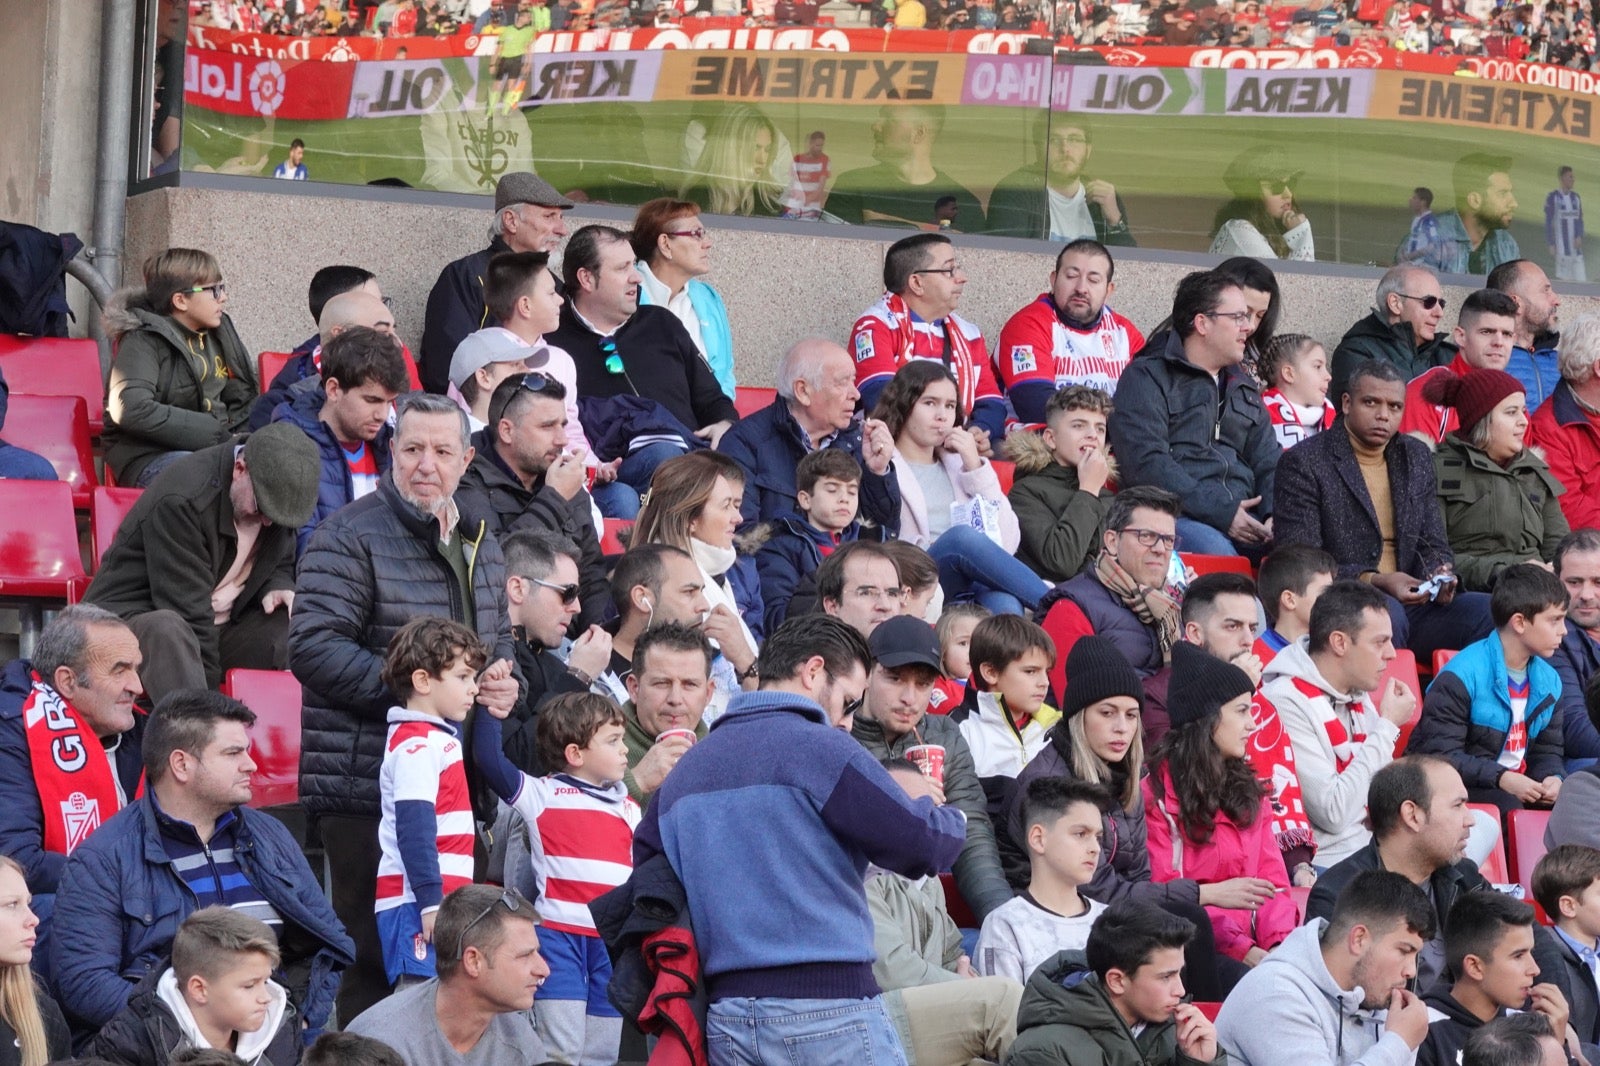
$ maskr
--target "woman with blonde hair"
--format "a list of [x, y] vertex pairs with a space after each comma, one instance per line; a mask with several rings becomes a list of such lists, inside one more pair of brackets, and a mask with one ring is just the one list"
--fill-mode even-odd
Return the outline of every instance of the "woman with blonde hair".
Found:
[[38, 1066], [71, 1056], [70, 1031], [56, 1002], [38, 985], [31, 968], [39, 920], [30, 907], [31, 898], [21, 866], [10, 857], [0, 856], [0, 1066]]
[[679, 196], [714, 214], [778, 217], [783, 211], [781, 199], [785, 187], [771, 177], [775, 151], [779, 151], [779, 136], [773, 124], [755, 108], [742, 104], [730, 104], [706, 132], [704, 148], [694, 165], [695, 173], [683, 186]]
[[755, 667], [764, 614], [759, 575], [752, 555], [741, 553], [734, 537], [740, 523], [745, 476], [741, 467], [730, 458], [711, 450], [700, 450], [663, 462], [655, 471], [632, 534], [630, 548], [661, 543], [690, 553], [700, 571], [710, 611], [701, 627], [720, 653], [711, 673], [717, 689], [707, 715], [708, 722], [720, 713], [735, 690], [755, 687]]

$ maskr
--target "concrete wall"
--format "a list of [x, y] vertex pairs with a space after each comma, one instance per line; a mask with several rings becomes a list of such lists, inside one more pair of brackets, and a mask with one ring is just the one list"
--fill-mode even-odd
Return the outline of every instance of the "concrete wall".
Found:
[[[398, 329], [414, 350], [419, 343], [427, 294], [442, 264], [485, 245], [490, 206], [486, 198], [425, 196], [406, 200], [355, 200], [303, 192], [262, 192], [248, 184], [228, 183], [228, 187], [165, 189], [134, 197], [129, 204], [128, 277], [135, 278], [143, 257], [170, 244], [206, 248], [218, 256], [231, 289], [229, 309], [247, 343], [258, 350], [290, 348], [314, 331], [304, 300], [309, 276], [320, 266], [344, 261], [373, 269], [397, 306]], [[781, 351], [800, 337], [818, 333], [844, 341], [857, 314], [879, 296], [882, 254], [899, 232], [818, 225], [767, 233], [745, 219], [707, 218], [715, 237], [713, 280], [729, 304], [740, 382], [767, 386]], [[959, 256], [970, 278], [960, 311], [977, 322], [993, 344], [1005, 319], [1044, 289], [1052, 262], [1050, 250], [1023, 242], [957, 237]], [[1280, 330], [1308, 333], [1331, 345], [1370, 308], [1377, 269], [1316, 264], [1280, 264], [1278, 275], [1286, 307]], [[1184, 273], [1209, 264], [1209, 257], [1133, 249], [1119, 255], [1114, 306], [1146, 331], [1166, 317], [1174, 286]], [[583, 207], [570, 213], [572, 226], [598, 221], [626, 227], [629, 213], [615, 209]], [[1597, 298], [1568, 296], [1561, 313], [1566, 321], [1600, 308]], [[1460, 278], [1445, 291], [1454, 309], [1471, 286]]]

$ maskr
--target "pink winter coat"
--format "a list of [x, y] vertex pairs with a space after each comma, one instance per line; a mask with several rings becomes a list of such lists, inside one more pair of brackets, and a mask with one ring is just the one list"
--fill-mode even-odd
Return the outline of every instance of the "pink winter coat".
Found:
[[1202, 885], [1222, 882], [1239, 876], [1268, 879], [1280, 891], [1256, 912], [1206, 905], [1219, 951], [1241, 961], [1253, 946], [1270, 951], [1298, 925], [1298, 908], [1288, 891], [1289, 881], [1282, 851], [1273, 835], [1270, 802], [1263, 798], [1261, 811], [1249, 827], [1237, 826], [1224, 812], [1218, 811], [1210, 841], [1199, 845], [1182, 834], [1179, 808], [1166, 766], [1161, 771], [1166, 797], [1159, 803], [1148, 775], [1141, 784], [1153, 881], [1160, 883], [1180, 878], [1191, 878]]

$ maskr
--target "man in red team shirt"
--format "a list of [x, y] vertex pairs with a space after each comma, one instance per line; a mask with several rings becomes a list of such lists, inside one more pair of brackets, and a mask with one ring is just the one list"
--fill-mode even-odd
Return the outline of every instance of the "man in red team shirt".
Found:
[[1086, 238], [1072, 241], [1063, 248], [1050, 275], [1050, 289], [1012, 316], [1001, 331], [997, 363], [999, 378], [1017, 421], [1030, 430], [1043, 427], [1046, 404], [1058, 388], [1075, 384], [1088, 385], [1112, 394], [1122, 371], [1144, 344], [1144, 337], [1133, 323], [1105, 305], [1115, 290], [1114, 261], [1105, 244]]

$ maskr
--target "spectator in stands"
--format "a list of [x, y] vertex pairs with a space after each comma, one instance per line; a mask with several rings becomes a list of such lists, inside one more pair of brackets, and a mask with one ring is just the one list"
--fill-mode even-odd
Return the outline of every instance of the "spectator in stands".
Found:
[[1278, 146], [1266, 144], [1248, 148], [1230, 162], [1222, 178], [1233, 197], [1215, 213], [1211, 254], [1306, 261], [1316, 260], [1311, 223], [1296, 201], [1295, 188], [1305, 171], [1293, 167]]
[[242, 444], [229, 442], [186, 455], [140, 497], [121, 524], [84, 599], [122, 616], [138, 636], [145, 664], [141, 677], [153, 702], [180, 688], [216, 688], [229, 668], [282, 669], [286, 666], [289, 614], [294, 602], [295, 539], [314, 511], [322, 465], [316, 446], [296, 427], [278, 423], [250, 435]]
[[544, 1046], [529, 1020], [537, 991], [551, 972], [540, 952], [539, 917], [530, 902], [514, 890], [488, 885], [469, 885], [456, 890], [443, 900], [435, 926], [438, 977], [396, 992], [348, 1022], [346, 1033], [379, 1039], [396, 1049], [407, 1066], [429, 1066], [456, 1061], [484, 1064], [506, 1062], [533, 1063], [546, 1061]]
[[1331, 427], [1336, 417], [1336, 409], [1327, 396], [1330, 378], [1326, 348], [1311, 337], [1301, 334], [1284, 334], [1275, 338], [1263, 354], [1256, 371], [1265, 388], [1261, 396], [1280, 448], [1287, 449]]
[[1529, 424], [1529, 444], [1540, 448], [1552, 474], [1568, 489], [1560, 503], [1571, 528], [1600, 527], [1600, 414], [1591, 413], [1600, 409], [1600, 375], [1595, 368], [1600, 362], [1600, 315], [1583, 315], [1563, 333], [1558, 358], [1561, 380], [1556, 384], [1548, 401], [1536, 408]]
[[[472, 456], [464, 411], [444, 397], [414, 392], [399, 400], [391, 469], [376, 492], [344, 508], [319, 527], [299, 565], [296, 606], [290, 625], [290, 664], [304, 688], [300, 800], [325, 837], [340, 844], [328, 852], [333, 906], [359, 944], [359, 964], [347, 974], [340, 996], [340, 1017], [352, 1017], [388, 992], [372, 909], [378, 864], [379, 772], [386, 739], [384, 718], [393, 698], [380, 678], [382, 660], [395, 633], [418, 614], [448, 617], [471, 627], [491, 650], [491, 665], [515, 657], [506, 598], [506, 571], [498, 542], [488, 532], [488, 519], [464, 513], [451, 498]], [[526, 685], [515, 669], [509, 678], [486, 673], [479, 681], [479, 704], [512, 708]], [[492, 812], [480, 804], [475, 814], [487, 820]]]
[[[875, 954], [863, 879], [868, 862], [908, 877], [930, 876], [954, 862], [965, 842], [964, 815], [926, 799], [913, 802], [864, 749], [838, 731], [861, 702], [872, 657], [864, 638], [836, 619], [806, 615], [789, 620], [767, 639], [758, 662], [763, 691], [738, 695], [719, 724], [661, 787], [635, 834], [635, 865], [640, 868], [661, 855], [684, 886], [708, 993], [707, 1038], [732, 1058], [766, 1062], [756, 1043], [803, 1041], [814, 1060], [896, 1064], [904, 1059], [871, 971]], [[819, 883], [840, 886], [837, 892], [817, 893]], [[771, 833], [774, 818], [784, 826], [781, 836]]]
[[1039, 157], [1037, 161], [1012, 171], [996, 184], [989, 201], [988, 234], [1070, 242], [1091, 239], [1104, 245], [1130, 247], [1137, 244], [1131, 232], [1125, 204], [1112, 181], [1089, 178], [1085, 173], [1093, 154], [1093, 128], [1087, 115], [1038, 113], [1032, 127], [1033, 146]]
[[1565, 770], [1570, 774], [1600, 760], [1600, 734], [1588, 715], [1584, 700], [1585, 688], [1600, 669], [1600, 531], [1579, 528], [1563, 539], [1554, 552], [1554, 570], [1568, 592], [1567, 634], [1550, 661], [1561, 680], [1561, 708]]
[[1180, 610], [1178, 601], [1166, 589], [1176, 541], [1175, 525], [1181, 504], [1176, 496], [1159, 488], [1144, 486], [1121, 490], [1111, 501], [1100, 538], [1100, 550], [1091, 567], [1064, 582], [1042, 600], [1037, 613], [1057, 647], [1057, 662], [1064, 668], [1051, 673], [1052, 691], [1064, 692], [1071, 674], [1063, 672], [1069, 650], [1084, 636], [1095, 634], [1108, 639], [1142, 678], [1149, 678], [1170, 663], [1171, 647], [1180, 635]]
[[776, 374], [778, 394], [771, 405], [739, 421], [719, 440], [718, 449], [736, 461], [745, 472], [741, 517], [745, 523], [769, 521], [798, 507], [794, 473], [800, 460], [812, 451], [831, 447], [848, 452], [863, 468], [860, 490], [860, 517], [891, 537], [898, 531], [902, 502], [899, 486], [890, 468], [894, 438], [881, 421], [869, 418], [857, 424], [854, 407], [861, 398], [854, 381], [855, 370], [849, 354], [835, 343], [821, 338], [807, 338], [796, 343], [781, 356]]
[[1352, 878], [1335, 905], [1333, 897], [1232, 991], [1217, 1018], [1218, 1039], [1232, 1061], [1247, 1066], [1273, 1066], [1286, 1062], [1316, 1062], [1339, 1066], [1373, 1066], [1378, 1063], [1409, 1063], [1427, 1034], [1429, 1015], [1420, 998], [1405, 987], [1418, 973], [1417, 956], [1439, 927], [1434, 907], [1418, 887], [1401, 874], [1371, 868]]
[[1066, 385], [1052, 394], [1043, 411], [1043, 427], [1039, 432], [1017, 431], [1007, 436], [1006, 451], [1016, 461], [1015, 479], [1007, 497], [1016, 515], [1021, 537], [1016, 557], [1036, 573], [1053, 582], [1067, 581], [1091, 564], [1112, 494], [1105, 488], [1114, 470], [1106, 445], [1106, 424], [1111, 408], [1110, 394], [1088, 385]]
[[1036, 605], [1049, 586], [1013, 556], [1021, 539], [1017, 521], [991, 464], [980, 452], [977, 433], [964, 428], [965, 410], [960, 403], [956, 379], [941, 364], [919, 359], [902, 367], [881, 394], [873, 415], [884, 422], [895, 439], [894, 469], [903, 499], [899, 536], [926, 550], [939, 563], [941, 584], [950, 600], [977, 599], [993, 611], [1017, 614]]
[[[585, 430], [603, 455], [613, 449], [623, 456], [617, 476], [643, 495], [657, 466], [702, 442], [714, 448], [739, 415], [687, 331], [668, 308], [639, 304], [640, 279], [626, 234], [609, 226], [584, 226], [572, 236], [562, 262], [569, 302], [562, 309], [560, 328], [546, 338], [571, 354], [577, 367], [579, 395], [585, 399]], [[633, 396], [631, 403], [618, 398], [603, 406], [594, 401]]]
[[1528, 1010], [1545, 1016], [1554, 1032], [1566, 1034], [1570, 1010], [1560, 989], [1551, 982], [1534, 983], [1541, 973], [1533, 957], [1535, 914], [1532, 906], [1495, 892], [1467, 893], [1456, 900], [1447, 917], [1444, 939], [1448, 972], [1455, 978], [1452, 985], [1439, 984], [1424, 992], [1423, 1000], [1430, 1008], [1429, 1036], [1418, 1050], [1417, 1066], [1453, 1066], [1460, 1061], [1462, 1047], [1474, 1031], [1509, 1012]]
[[119, 617], [90, 603], [67, 606], [44, 627], [29, 659], [12, 660], [0, 676], [0, 793], [8, 798], [0, 822], [0, 854], [17, 864], [26, 879], [34, 910], [42, 920], [50, 919], [60, 875], [72, 850], [139, 793], [142, 772], [141, 741], [145, 717], [133, 704], [142, 691], [138, 673], [143, 661], [136, 636]]
[[1063, 715], [1049, 703], [1049, 671], [1055, 665], [1056, 649], [1048, 634], [1038, 625], [1016, 615], [996, 615], [980, 622], [974, 629], [969, 652], [973, 676], [961, 706], [950, 714], [972, 752], [975, 768], [987, 797], [991, 821], [1003, 816], [1009, 805], [1017, 775], [1045, 745], [1047, 732]]
[[[1519, 246], [1509, 230], [1517, 205], [1509, 172], [1512, 164], [1511, 157], [1475, 152], [1462, 157], [1455, 163], [1452, 173], [1456, 209], [1437, 214], [1438, 244], [1434, 251], [1419, 258], [1418, 262], [1442, 273], [1488, 275], [1501, 265], [1521, 258]], [[1489, 288], [1500, 288], [1491, 282]]]
[[88, 1057], [128, 1066], [167, 1066], [175, 1052], [187, 1049], [212, 1049], [233, 1054], [250, 1066], [291, 1066], [299, 1061], [303, 1045], [301, 1021], [284, 988], [271, 977], [282, 961], [277, 936], [260, 918], [215, 904], [195, 911], [179, 925], [172, 944], [170, 964], [152, 969], [133, 990], [126, 1007], [112, 1018], [84, 1049]]
[[708, 732], [704, 717], [714, 691], [711, 670], [716, 653], [706, 636], [692, 625], [664, 620], [645, 629], [634, 646], [634, 667], [627, 680], [629, 699], [623, 706], [629, 769], [623, 780], [631, 797], [644, 808], [682, 756]]
[[1340, 578], [1356, 578], [1386, 594], [1395, 646], [1410, 648], [1421, 662], [1429, 662], [1435, 649], [1460, 649], [1493, 629], [1485, 593], [1457, 591], [1454, 564], [1437, 503], [1437, 482], [1427, 445], [1398, 431], [1405, 404], [1404, 376], [1391, 362], [1373, 359], [1355, 367], [1342, 402], [1342, 420], [1334, 428], [1286, 452], [1278, 470], [1278, 543], [1320, 546], [1336, 558]]
[[640, 277], [639, 300], [641, 304], [658, 304], [673, 312], [684, 326], [702, 357], [709, 363], [723, 392], [733, 400], [736, 384], [732, 338], [725, 305], [718, 291], [702, 278], [711, 271], [710, 251], [712, 242], [700, 216], [700, 208], [691, 202], [657, 197], [638, 208], [629, 239], [638, 262], [634, 265]]
[[457, 346], [450, 362], [449, 384], [460, 397], [472, 430], [475, 434], [489, 425], [489, 408], [495, 389], [506, 379], [545, 368], [549, 349], [524, 340], [503, 327], [491, 327], [468, 334]]
[[388, 1044], [375, 1039], [346, 1032], [325, 1032], [306, 1048], [300, 1066], [405, 1066], [405, 1061], [397, 1051]]
[[[51, 481], [58, 480], [58, 474], [50, 462], [39, 454], [0, 440], [0, 478]], [[3, 427], [9, 398], [9, 387], [0, 373], [0, 427]]]
[[830, 160], [825, 152], [826, 136], [825, 131], [815, 130], [807, 136], [807, 152], [793, 156], [793, 180], [784, 197], [785, 217], [811, 221], [820, 221], [825, 206], [831, 177]]
[[1461, 650], [1437, 675], [1424, 700], [1422, 716], [1410, 741], [1411, 750], [1434, 753], [1449, 759], [1467, 783], [1472, 802], [1496, 804], [1504, 814], [1521, 807], [1553, 805], [1559, 793], [1564, 771], [1564, 749], [1559, 721], [1561, 678], [1547, 660], [1562, 645], [1569, 597], [1561, 581], [1541, 565], [1515, 564], [1501, 571], [1490, 600], [1497, 632]]
[[409, 386], [399, 343], [392, 334], [364, 327], [353, 327], [336, 335], [323, 352], [319, 381], [293, 387], [273, 418], [300, 428], [318, 448], [321, 466], [315, 504], [310, 519], [296, 533], [296, 555], [302, 554], [315, 528], [338, 509], [376, 490], [391, 462], [392, 429], [388, 421], [395, 398]]
[[1096, 785], [1070, 778], [1040, 777], [1030, 782], [1020, 801], [1027, 856], [1030, 866], [1028, 885], [1022, 894], [1011, 898], [984, 918], [976, 950], [978, 973], [1026, 982], [1040, 965], [1062, 950], [1081, 951], [1086, 946], [1093, 924], [1107, 906], [1080, 894], [1091, 881], [1099, 864], [1101, 834], [1108, 795]]
[[1115, 293], [1115, 264], [1109, 250], [1097, 240], [1081, 237], [1064, 246], [1049, 277], [1050, 290], [1010, 317], [1001, 332], [996, 362], [1000, 382], [1018, 422], [1028, 429], [1041, 429], [1047, 421], [1047, 404], [1059, 388], [1085, 384], [1110, 394], [1133, 356], [1143, 348], [1146, 340], [1133, 323], [1107, 306], [1107, 300]]
[[859, 540], [862, 530], [857, 515], [862, 470], [857, 462], [843, 449], [825, 448], [808, 453], [796, 467], [797, 511], [775, 517], [769, 524], [769, 537], [755, 555], [760, 576], [766, 630], [775, 629], [794, 609], [798, 592], [801, 602], [814, 602], [815, 573], [825, 557], [844, 544]]
[[31, 965], [40, 918], [30, 909], [30, 896], [22, 867], [9, 856], [0, 856], [0, 911], [6, 915], [0, 922], [0, 979], [6, 990], [0, 997], [0, 1039], [10, 1036], [8, 1060], [16, 1066], [39, 1066], [71, 1057], [71, 1035], [60, 1007], [39, 981]]
[[1545, 223], [1546, 245], [1555, 263], [1557, 278], [1561, 280], [1587, 282], [1586, 265], [1584, 259], [1584, 225], [1582, 200], [1574, 190], [1575, 178], [1572, 166], [1561, 166], [1558, 172], [1559, 187], [1548, 194], [1545, 201]]
[[1427, 385], [1423, 397], [1457, 411], [1461, 429], [1448, 435], [1434, 453], [1443, 519], [1464, 588], [1491, 591], [1507, 566], [1529, 561], [1549, 569], [1556, 549], [1570, 529], [1558, 503], [1565, 491], [1536, 453], [1525, 446], [1528, 422], [1521, 382], [1500, 370], [1472, 370], [1464, 376], [1439, 377]]
[[944, 598], [940, 582], [940, 565], [927, 551], [906, 540], [890, 540], [882, 543], [893, 558], [901, 576], [903, 596], [900, 612], [934, 624], [943, 610]]
[[1455, 408], [1430, 403], [1423, 393], [1430, 381], [1452, 377], [1462, 377], [1474, 370], [1504, 371], [1510, 356], [1515, 334], [1516, 304], [1509, 296], [1491, 289], [1482, 289], [1469, 294], [1463, 303], [1452, 338], [1458, 354], [1447, 366], [1430, 368], [1412, 379], [1407, 386], [1401, 432], [1413, 434], [1430, 445], [1438, 445], [1450, 433], [1460, 428]]
[[859, 541], [839, 548], [826, 559], [816, 573], [817, 601], [823, 613], [839, 618], [865, 638], [881, 623], [900, 613], [904, 598], [904, 588], [894, 556], [884, 545], [869, 541]]
[[980, 455], [988, 456], [1004, 432], [1005, 402], [995, 379], [993, 365], [978, 327], [955, 313], [967, 280], [949, 236], [924, 232], [895, 242], [885, 255], [883, 275], [885, 295], [858, 318], [852, 330], [850, 342], [863, 409], [875, 410], [881, 393], [900, 369], [912, 361], [933, 360], [946, 367], [955, 377], [959, 409], [970, 414]]
[[567, 452], [564, 386], [548, 374], [536, 370], [507, 378], [497, 385], [489, 402], [489, 425], [472, 436], [472, 459], [457, 489], [457, 503], [469, 513], [488, 519], [490, 533], [501, 540], [522, 530], [540, 530], [560, 534], [579, 549], [580, 612], [573, 631], [578, 634], [603, 618], [607, 588], [606, 571], [592, 513], [592, 502], [584, 488], [586, 474], [582, 455]]
[[1280, 652], [1309, 634], [1311, 614], [1316, 600], [1337, 578], [1337, 564], [1331, 555], [1321, 549], [1307, 545], [1281, 545], [1264, 559], [1259, 569], [1257, 587], [1267, 625], [1255, 643], [1254, 651], [1264, 668]]
[[504, 251], [553, 253], [568, 232], [563, 212], [575, 206], [545, 180], [525, 170], [503, 174], [495, 188], [495, 216], [489, 228], [490, 243], [487, 248], [451, 262], [441, 272], [427, 299], [420, 365], [423, 386], [430, 392], [445, 393], [453, 354], [461, 340], [475, 330], [499, 324], [490, 313], [484, 298], [484, 277], [490, 257]]
[[782, 197], [792, 178], [790, 142], [766, 116], [749, 104], [731, 103], [700, 119], [693, 119], [684, 136], [683, 157], [687, 176], [677, 192], [680, 201], [690, 202], [711, 213], [777, 218], [783, 210]]
[[1571, 992], [1569, 1021], [1580, 1042], [1593, 1045], [1600, 1036], [1600, 993], [1591, 961], [1600, 935], [1600, 863], [1600, 849], [1568, 843], [1551, 848], [1535, 865], [1531, 879], [1532, 895], [1554, 925], [1555, 939], [1561, 959], [1566, 986]]
[[[962, 1066], [974, 1060], [1001, 1062], [1015, 1035], [1020, 984], [1005, 978], [978, 977], [963, 949], [962, 932], [949, 915], [940, 880], [931, 877], [915, 880], [877, 868], [869, 868], [866, 880], [867, 899], [874, 926], [874, 977], [884, 992], [884, 1004], [909, 1055], [924, 1066]], [[914, 801], [929, 796], [938, 804], [940, 784], [905, 758], [895, 757], [882, 760], [890, 775]]]
[[1397, 367], [1404, 381], [1411, 381], [1432, 368], [1448, 364], [1456, 351], [1437, 331], [1447, 307], [1438, 277], [1427, 267], [1409, 264], [1393, 266], [1379, 279], [1373, 312], [1348, 329], [1333, 352], [1330, 396], [1337, 405], [1348, 390], [1353, 369], [1366, 359], [1384, 359]]
[[1063, 1066], [1083, 1062], [1136, 1062], [1175, 1066], [1199, 1066], [1230, 1061], [1219, 1046], [1216, 1031], [1197, 1005], [1184, 1001], [1183, 950], [1195, 933], [1195, 924], [1139, 901], [1123, 901], [1112, 906], [1094, 923], [1084, 955], [1063, 951], [1037, 969], [1027, 982], [1019, 1015], [1019, 1037], [1006, 1061], [1013, 1066]]
[[934, 629], [919, 618], [901, 615], [891, 618], [873, 630], [867, 641], [873, 657], [861, 708], [855, 713], [852, 734], [875, 758], [926, 757], [926, 752], [913, 752], [930, 744], [941, 750], [942, 767], [932, 775], [941, 788], [938, 798], [961, 809], [966, 817], [966, 842], [954, 866], [957, 889], [980, 921], [1012, 896], [1003, 874], [993, 826], [987, 811], [984, 790], [959, 724], [947, 717], [927, 715], [929, 696], [940, 671], [940, 657]]
[[1460, 1062], [1464, 1066], [1561, 1066], [1569, 1062], [1566, 1050], [1551, 1028], [1549, 1021], [1544, 1015], [1529, 1012], [1511, 1014], [1493, 1021], [1476, 1030], [1463, 1046]]
[[[1238, 573], [1220, 572], [1201, 575], [1189, 583], [1180, 612], [1183, 642], [1197, 647], [1216, 658], [1240, 668], [1251, 679], [1252, 689], [1260, 682], [1263, 665], [1255, 650], [1259, 614], [1256, 585], [1250, 578]], [[1153, 745], [1160, 737], [1151, 735], [1148, 713], [1146, 719], [1146, 740]]]
[[[561, 383], [566, 392], [566, 441], [571, 453], [583, 456], [585, 468], [594, 476], [590, 493], [604, 516], [632, 520], [638, 512], [638, 492], [615, 478], [621, 459], [601, 463], [583, 429], [578, 403], [576, 367], [569, 353], [545, 342], [544, 335], [558, 328], [563, 300], [555, 276], [548, 267], [549, 255], [543, 252], [505, 252], [491, 258], [484, 283], [485, 300], [491, 314], [501, 322], [500, 328], [536, 352], [527, 358], [527, 369], [538, 369]], [[461, 392], [473, 414], [487, 422], [487, 407], [499, 377], [491, 367], [468, 378], [472, 393]]]
[[705, 582], [693, 557], [685, 550], [666, 544], [649, 544], [627, 551], [617, 561], [611, 576], [611, 601], [618, 617], [614, 625], [611, 665], [602, 678], [597, 679], [615, 700], [627, 702], [626, 680], [632, 673], [637, 641], [646, 628], [661, 623], [680, 623], [700, 631], [708, 620], [710, 607], [704, 591]]
[[1556, 344], [1559, 339], [1558, 318], [1561, 301], [1543, 268], [1529, 260], [1512, 258], [1489, 271], [1485, 287], [1507, 294], [1517, 303], [1517, 314], [1515, 342], [1505, 370], [1524, 384], [1530, 411], [1542, 406], [1556, 387], [1560, 377]]
[[[360, 292], [376, 297], [382, 302], [386, 299], [375, 274], [361, 267], [348, 265], [334, 265], [318, 269], [313, 275], [308, 288], [308, 309], [318, 331], [304, 341], [292, 351], [297, 356], [308, 356], [321, 347], [322, 315], [324, 308], [334, 297], [353, 292]], [[292, 380], [300, 380], [315, 374], [316, 366], [307, 364]], [[275, 377], [272, 386], [277, 387], [279, 383]], [[286, 388], [291, 381], [283, 383]]]
[[1414, 190], [1407, 204], [1413, 216], [1408, 235], [1397, 250], [1395, 256], [1396, 265], [1427, 259], [1438, 261], [1439, 223], [1432, 210], [1434, 195], [1430, 188], [1418, 186]]
[[1274, 718], [1289, 741], [1269, 775], [1275, 781], [1293, 775], [1293, 788], [1278, 791], [1279, 819], [1302, 830], [1290, 844], [1310, 847], [1295, 859], [1327, 869], [1364, 847], [1372, 837], [1365, 823], [1365, 804], [1373, 775], [1392, 761], [1400, 727], [1410, 719], [1420, 696], [1396, 678], [1383, 683], [1384, 670], [1394, 658], [1391, 624], [1383, 595], [1369, 586], [1346, 580], [1333, 583], [1318, 595], [1310, 611], [1308, 639], [1285, 646], [1266, 667], [1256, 712]]
[[[1225, 260], [1216, 267], [1216, 272], [1238, 284], [1252, 316], [1242, 369], [1258, 383], [1262, 384], [1258, 369], [1259, 359], [1275, 338], [1283, 309], [1283, 303], [1275, 276], [1262, 260], [1244, 254]], [[1164, 327], [1170, 329], [1170, 320]]]
[[934, 164], [935, 148], [945, 124], [946, 110], [941, 104], [903, 101], [880, 109], [878, 119], [872, 126], [874, 165], [844, 172], [837, 177], [828, 199], [828, 212], [844, 223], [921, 228], [931, 221], [933, 203], [942, 196], [954, 195], [963, 231], [979, 233], [986, 231], [985, 213], [981, 203], [966, 187]]
[[[1109, 423], [1111, 444], [1124, 486], [1152, 485], [1180, 495], [1185, 513], [1177, 519], [1177, 533], [1184, 549], [1209, 555], [1263, 554], [1273, 535], [1274, 475], [1280, 451], [1256, 384], [1239, 367], [1255, 320], [1238, 285], [1216, 272], [1195, 272], [1181, 280], [1174, 298], [1173, 327], [1162, 349], [1132, 363], [1120, 378]], [[1223, 411], [1220, 421], [1207, 412]]]
[[941, 611], [935, 626], [940, 645], [943, 676], [937, 679], [930, 697], [929, 710], [931, 714], [946, 715], [962, 702], [971, 673], [969, 652], [971, 634], [977, 623], [993, 614], [976, 603], [954, 604]]
[[126, 1006], [137, 980], [157, 971], [169, 956], [180, 923], [194, 910], [218, 904], [265, 921], [275, 932], [289, 995], [304, 1026], [314, 1034], [328, 1022], [341, 969], [354, 962], [354, 948], [288, 830], [274, 818], [251, 809], [249, 734], [255, 715], [242, 704], [215, 691], [191, 690], [175, 693], [158, 703], [146, 726], [143, 745], [146, 791], [81, 845], [67, 863], [58, 891], [49, 967], [64, 1010], [80, 1035], [97, 1030]]
[[106, 461], [118, 484], [142, 488], [149, 486], [164, 468], [187, 454], [224, 442], [230, 435], [246, 428], [250, 406], [259, 391], [255, 361], [226, 313], [227, 289], [219, 264], [207, 251], [174, 247], [152, 256], [143, 266], [143, 288], [127, 291], [107, 309], [107, 326], [117, 351], [108, 384], [103, 443]]

